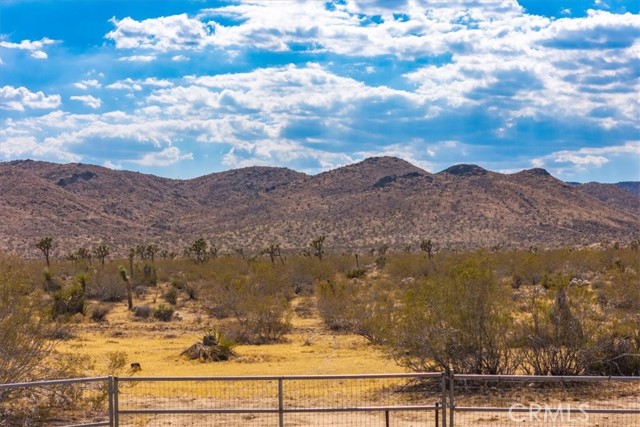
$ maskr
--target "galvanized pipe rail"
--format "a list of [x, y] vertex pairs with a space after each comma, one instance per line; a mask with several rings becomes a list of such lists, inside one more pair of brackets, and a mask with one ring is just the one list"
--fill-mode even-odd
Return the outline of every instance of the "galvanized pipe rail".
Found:
[[[102, 416], [108, 416], [108, 421], [98, 421], [68, 425], [63, 427], [94, 427], [105, 426], [116, 427], [120, 425], [120, 416], [135, 415], [190, 414], [278, 414], [278, 426], [284, 426], [288, 414], [367, 412], [383, 412], [386, 425], [390, 425], [390, 412], [415, 411], [435, 411], [435, 426], [452, 427], [456, 424], [455, 413], [522, 413], [531, 412], [530, 408], [514, 406], [510, 407], [482, 406], [458, 406], [455, 401], [456, 393], [454, 383], [457, 381], [485, 383], [522, 383], [526, 382], [551, 383], [640, 383], [640, 377], [568, 376], [512, 375], [490, 375], [456, 374], [452, 372], [435, 373], [366, 374], [360, 375], [300, 375], [278, 376], [229, 376], [215, 377], [205, 376], [187, 377], [97, 377], [0, 384], [0, 402], [4, 393], [21, 388], [34, 389], [79, 384], [104, 383], [108, 395], [106, 413]], [[273, 382], [277, 389], [277, 396], [274, 406], [264, 407], [179, 408], [142, 408], [128, 409], [120, 401], [120, 389], [121, 385], [160, 382], [178, 382], [176, 381], [195, 382], [249, 382], [254, 381]], [[430, 379], [439, 380], [440, 386], [436, 393], [442, 394], [434, 404], [397, 405], [356, 405], [313, 406], [291, 407], [286, 405], [286, 382], [291, 381], [319, 381], [366, 380], [368, 379], [407, 379], [411, 380]], [[586, 414], [640, 415], [640, 405], [624, 408], [579, 408], [580, 412]], [[552, 412], [568, 410], [561, 405], [547, 408]]]

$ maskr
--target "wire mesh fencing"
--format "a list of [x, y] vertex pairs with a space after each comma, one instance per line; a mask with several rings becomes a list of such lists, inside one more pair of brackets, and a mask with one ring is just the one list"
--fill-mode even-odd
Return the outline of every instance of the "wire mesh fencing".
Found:
[[114, 409], [112, 399], [113, 385], [111, 377], [98, 377], [6, 384], [0, 384], [0, 426], [6, 426], [37, 427], [41, 426], [54, 427], [67, 427], [112, 426]]
[[448, 404], [450, 408], [450, 426], [489, 427], [526, 426], [557, 426], [640, 427], [640, 377], [550, 376], [516, 376], [460, 375], [456, 374], [450, 377], [448, 383]]
[[118, 378], [118, 421], [121, 426], [284, 426], [389, 426], [438, 425], [442, 395], [440, 386], [442, 373], [429, 374], [354, 375], [324, 376], [250, 377], [186, 378]]
[[591, 377], [464, 375], [447, 373], [415, 374], [254, 377], [106, 377], [10, 384], [0, 384], [0, 426], [29, 426], [74, 427], [109, 426], [113, 427], [208, 426], [392, 426], [397, 427], [420, 426], [453, 427], [556, 426], [640, 427], [640, 377]]

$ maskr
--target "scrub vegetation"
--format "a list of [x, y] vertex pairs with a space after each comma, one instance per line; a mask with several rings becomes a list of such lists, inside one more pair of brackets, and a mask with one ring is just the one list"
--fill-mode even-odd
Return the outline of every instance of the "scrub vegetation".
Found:
[[[364, 253], [333, 254], [322, 237], [315, 238], [301, 254], [284, 253], [276, 243], [252, 257], [240, 249], [226, 255], [200, 238], [185, 250], [183, 256], [164, 253], [157, 244], [133, 248], [128, 259], [109, 259], [109, 249], [104, 243], [80, 256], [26, 262], [3, 254], [0, 258], [0, 382], [13, 382], [79, 373], [92, 374], [113, 371], [113, 365], [102, 356], [116, 350], [126, 362], [117, 364], [123, 371], [131, 361], [146, 374], [171, 375], [197, 374], [326, 373], [453, 370], [459, 373], [498, 374], [526, 373], [548, 375], [640, 375], [640, 287], [638, 246], [602, 245], [578, 249], [500, 251], [500, 247], [461, 253], [437, 251], [429, 240], [423, 240], [419, 251], [390, 252], [385, 244]], [[92, 262], [91, 253], [100, 254]]]

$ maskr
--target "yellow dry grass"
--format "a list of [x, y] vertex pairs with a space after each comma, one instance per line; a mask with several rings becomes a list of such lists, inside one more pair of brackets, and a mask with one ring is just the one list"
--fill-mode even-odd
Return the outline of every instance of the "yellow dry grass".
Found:
[[[179, 311], [184, 317], [182, 321], [160, 322], [154, 319], [139, 321], [126, 308], [126, 303], [116, 303], [104, 323], [96, 323], [86, 319], [75, 325], [75, 337], [59, 344], [57, 348], [59, 352], [87, 356], [94, 362], [92, 369], [87, 370], [87, 375], [100, 375], [108, 372], [109, 353], [122, 352], [126, 354], [127, 366], [119, 375], [133, 374], [128, 369], [130, 363], [139, 363], [142, 369], [134, 375], [143, 376], [246, 376], [269, 375], [308, 375], [404, 372], [380, 349], [371, 345], [360, 336], [333, 333], [326, 328], [317, 314], [309, 318], [301, 318], [294, 314], [292, 319], [293, 329], [281, 343], [262, 345], [239, 345], [235, 350], [239, 356], [229, 361], [212, 363], [189, 360], [179, 354], [195, 342], [200, 341], [205, 330], [216, 322], [205, 317], [197, 304], [189, 301], [179, 301]], [[137, 303], [151, 302], [151, 296]]]

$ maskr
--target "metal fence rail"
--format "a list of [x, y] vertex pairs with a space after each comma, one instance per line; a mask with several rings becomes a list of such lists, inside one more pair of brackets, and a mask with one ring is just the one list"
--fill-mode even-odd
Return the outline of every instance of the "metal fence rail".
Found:
[[555, 376], [487, 375], [465, 375], [457, 374], [450, 376], [448, 399], [451, 426], [497, 427], [510, 426], [565, 426], [640, 427], [640, 377]]
[[112, 399], [113, 393], [113, 377], [92, 377], [84, 378], [55, 380], [4, 384], [0, 384], [0, 426], [25, 426], [80, 427], [114, 426], [113, 417], [115, 410]]
[[385, 426], [434, 425], [440, 409], [441, 397], [439, 386], [442, 373], [422, 374], [350, 375], [316, 376], [280, 376], [193, 378], [149, 378], [131, 377], [118, 379], [119, 422], [123, 425], [155, 425], [242, 426], [273, 426], [296, 425], [333, 426]]
[[392, 426], [396, 427], [415, 426], [452, 427], [457, 426], [492, 427], [515, 426], [561, 426], [640, 427], [640, 377], [465, 375], [449, 373], [307, 376], [210, 377], [104, 377], [8, 384], [0, 384], [0, 426], [50, 426], [54, 427], [129, 426], [143, 427], [176, 426]]

